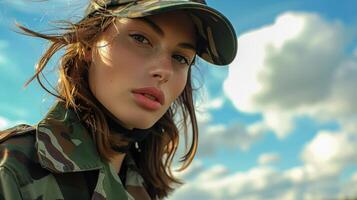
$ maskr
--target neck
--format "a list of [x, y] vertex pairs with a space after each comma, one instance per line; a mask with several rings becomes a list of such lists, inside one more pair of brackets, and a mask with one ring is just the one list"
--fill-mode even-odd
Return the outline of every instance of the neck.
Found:
[[125, 153], [129, 152], [131, 147], [135, 145], [135, 148], [140, 152], [139, 144], [138, 143], [142, 141], [146, 138], [148, 134], [150, 129], [139, 129], [131, 127], [124, 127], [118, 118], [115, 116], [108, 110], [98, 101], [97, 100], [97, 104], [104, 114], [107, 122], [111, 137], [110, 140], [114, 139], [117, 141], [112, 143], [112, 149], [118, 153], [120, 153], [119, 154], [116, 159], [120, 161], [121, 160], [120, 164], [125, 157]]
[[147, 135], [147, 133], [148, 129], [127, 128], [123, 126], [121, 122], [108, 110], [102, 105], [100, 103], [100, 105], [102, 109], [105, 114], [108, 125], [111, 132], [115, 134], [117, 133], [121, 135], [121, 136], [131, 140], [132, 141], [140, 141], [144, 140]]

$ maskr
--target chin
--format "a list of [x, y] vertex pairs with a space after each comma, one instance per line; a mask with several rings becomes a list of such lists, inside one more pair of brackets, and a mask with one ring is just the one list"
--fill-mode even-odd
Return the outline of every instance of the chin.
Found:
[[148, 129], [152, 127], [160, 120], [163, 115], [157, 113], [153, 114], [154, 113], [149, 113], [149, 114], [145, 112], [144, 113], [140, 112], [132, 116], [132, 118], [128, 119], [130, 123], [128, 124], [132, 125], [130, 126], [139, 129]]
[[130, 109], [122, 111], [121, 113], [129, 113], [125, 115], [116, 115], [117, 119], [122, 119], [123, 124], [127, 125], [127, 127], [141, 129], [148, 129], [154, 126], [162, 117], [165, 113], [161, 113], [163, 112], [161, 111], [155, 113], [146, 111], [140, 108], [138, 109], [134, 108], [134, 109], [127, 107]]
[[148, 129], [152, 127], [157, 122], [153, 122], [149, 123], [141, 123], [135, 126], [134, 127], [138, 129]]
[[130, 128], [144, 129], [148, 129], [152, 127], [158, 121], [151, 118], [146, 118], [140, 117], [138, 118], [130, 118], [123, 121], [122, 121], [125, 127], [126, 126], [127, 128], [131, 127]]

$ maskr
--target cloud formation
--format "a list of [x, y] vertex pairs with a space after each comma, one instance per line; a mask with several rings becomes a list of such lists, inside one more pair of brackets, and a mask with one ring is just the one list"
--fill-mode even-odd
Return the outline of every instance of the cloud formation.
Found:
[[[200, 126], [202, 135], [201, 148], [202, 155], [210, 155], [216, 151], [216, 147], [223, 146], [232, 149], [238, 147], [242, 150], [247, 150], [257, 141], [263, 137], [266, 132], [271, 131], [279, 138], [285, 138], [295, 127], [294, 118], [301, 116], [308, 116], [315, 121], [336, 121], [343, 126], [351, 126], [356, 123], [357, 108], [352, 104], [357, 97], [354, 87], [357, 83], [357, 60], [353, 53], [346, 55], [345, 50], [351, 34], [344, 25], [337, 21], [330, 22], [313, 13], [298, 13], [288, 12], [282, 14], [276, 19], [275, 23], [244, 34], [239, 39], [240, 50], [230, 69], [229, 75], [224, 84], [224, 90], [228, 98], [239, 111], [249, 113], [262, 113], [263, 121], [248, 125], [240, 124], [218, 124], [212, 125], [211, 120], [201, 121]], [[202, 106], [204, 110], [220, 108], [226, 99], [219, 99], [210, 100]]]
[[350, 198], [357, 195], [357, 191], [355, 187], [357, 179], [357, 173], [348, 179], [344, 179], [340, 177], [342, 171], [349, 166], [357, 165], [357, 151], [355, 146], [357, 139], [355, 135], [346, 133], [321, 131], [304, 148], [301, 153], [302, 165], [281, 171], [269, 165], [281, 159], [278, 154], [272, 153], [262, 154], [258, 159], [260, 165], [253, 167], [246, 171], [241, 171], [231, 172], [222, 165], [216, 165], [206, 169], [201, 162], [193, 164], [193, 168], [189, 174], [190, 178], [187, 183], [174, 193], [171, 199], [205, 199], [209, 200], [218, 199], [239, 199], [258, 200], [265, 199], [304, 200], [316, 200]]
[[259, 164], [262, 165], [266, 165], [273, 164], [279, 161], [280, 159], [280, 157], [278, 153], [274, 153], [274, 152], [272, 153], [265, 153], [259, 156], [258, 161]]
[[315, 176], [324, 176], [325, 174], [337, 176], [343, 171], [343, 169], [353, 165], [357, 165], [357, 134], [353, 133], [343, 132], [321, 131], [306, 145], [301, 157], [303, 161], [309, 168], [311, 172]]
[[0, 116], [0, 130], [2, 130], [8, 127], [10, 123], [10, 121], [9, 120], [5, 118]]
[[344, 25], [337, 21], [328, 21], [313, 13], [300, 13], [288, 12], [280, 15], [274, 24], [243, 34], [239, 39], [240, 46], [237, 58], [229, 72], [229, 76], [224, 84], [225, 93], [239, 111], [250, 113], [262, 113], [264, 120], [247, 126], [239, 125], [233, 125], [229, 127], [222, 125], [202, 126], [207, 133], [204, 135], [201, 147], [203, 152], [210, 153], [216, 150], [215, 146], [224, 146], [230, 148], [237, 146], [243, 149], [257, 141], [253, 133], [260, 137], [268, 131], [273, 131], [279, 139], [286, 137], [295, 128], [294, 118], [301, 116], [308, 116], [314, 120], [323, 122], [336, 121], [340, 124], [340, 130], [333, 131], [319, 130], [313, 138], [303, 148], [300, 153], [301, 164], [284, 170], [279, 170], [271, 165], [282, 159], [277, 153], [264, 153], [257, 158], [259, 165], [244, 171], [230, 171], [222, 165], [218, 165], [207, 168], [201, 164], [199, 168], [191, 171], [189, 182], [174, 193], [171, 199], [234, 199], [257, 200], [264, 199], [307, 200], [340, 199], [357, 195], [356, 182], [357, 173], [350, 178], [342, 177], [343, 173], [352, 166], [357, 166], [357, 151], [356, 147], [357, 139], [357, 108], [353, 105], [357, 95], [355, 88], [357, 84], [357, 60], [356, 51], [350, 52], [346, 51], [350, 33]]
[[[198, 112], [197, 115], [198, 122], [200, 133], [199, 137], [199, 141], [198, 156], [203, 157], [210, 156], [214, 155], [217, 151], [223, 147], [226, 150], [235, 150], [248, 151], [254, 143], [262, 139], [268, 129], [263, 123], [258, 123], [252, 124], [247, 126], [238, 122], [230, 124], [214, 124], [211, 114], [207, 112]], [[183, 146], [182, 144], [178, 150], [182, 150]]]
[[294, 128], [293, 119], [300, 115], [308, 115], [315, 119], [324, 121], [333, 120], [343, 117], [349, 118], [357, 109], [352, 102], [357, 96], [353, 86], [357, 84], [357, 63], [352, 53], [346, 54], [347, 43], [352, 36], [345, 26], [337, 21], [330, 22], [313, 13], [300, 13], [288, 12], [279, 16], [274, 24], [243, 34], [239, 39], [240, 48], [236, 59], [230, 68], [229, 75], [224, 84], [225, 93], [239, 111], [254, 113], [262, 113], [267, 126], [271, 128], [280, 139], [286, 137]]
[[29, 124], [29, 123], [23, 120], [11, 120], [5, 117], [1, 116], [0, 117], [0, 131], [11, 127], [19, 124]]

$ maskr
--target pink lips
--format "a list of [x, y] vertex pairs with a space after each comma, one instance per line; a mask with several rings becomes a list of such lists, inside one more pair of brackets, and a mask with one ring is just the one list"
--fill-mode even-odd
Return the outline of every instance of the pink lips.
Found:
[[153, 87], [147, 87], [145, 88], [141, 88], [133, 90], [132, 91], [132, 92], [134, 96], [134, 100], [141, 106], [147, 109], [152, 110], [156, 110], [160, 108], [164, 103], [165, 98], [164, 94], [160, 89]]

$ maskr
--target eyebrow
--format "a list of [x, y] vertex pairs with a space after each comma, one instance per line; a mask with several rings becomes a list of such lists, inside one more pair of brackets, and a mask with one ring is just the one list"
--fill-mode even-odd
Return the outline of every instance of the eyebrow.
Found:
[[[163, 30], [162, 30], [160, 26], [159, 26], [151, 20], [147, 18], [137, 18], [140, 20], [150, 26], [159, 36], [164, 37], [164, 35], [165, 35]], [[191, 50], [195, 52], [197, 51], [195, 46], [189, 43], [187, 43], [183, 42], [178, 45], [179, 47]]]

